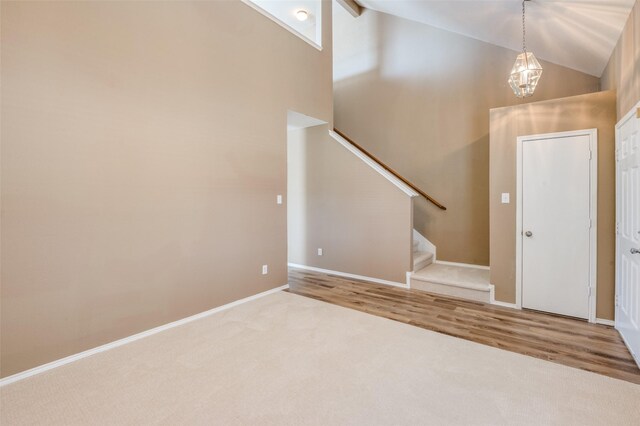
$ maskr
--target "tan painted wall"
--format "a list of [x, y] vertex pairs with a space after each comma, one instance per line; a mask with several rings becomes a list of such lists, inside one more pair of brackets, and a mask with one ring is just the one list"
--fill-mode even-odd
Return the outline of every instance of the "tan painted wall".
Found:
[[[286, 208], [276, 205], [276, 194], [286, 194], [286, 112], [288, 108], [332, 122], [331, 19], [324, 19], [322, 53], [239, 1], [211, 2], [2, 2], [2, 206], [1, 375], [5, 376], [287, 283]], [[331, 2], [325, 1], [323, 15], [331, 17]], [[260, 275], [261, 264], [269, 264], [270, 275]]]
[[[497, 300], [511, 303], [515, 302], [516, 212], [516, 140], [518, 136], [594, 128], [598, 128], [598, 176], [597, 314], [598, 318], [613, 319], [614, 309], [615, 243], [615, 149], [616, 95], [615, 91], [604, 92], [490, 110], [490, 171], [491, 283], [495, 285], [495, 295]], [[509, 192], [513, 201], [509, 204], [501, 204], [501, 192]]]
[[[329, 136], [327, 125], [289, 131], [288, 153], [289, 173], [288, 185], [289, 245], [289, 262], [403, 283], [406, 281], [406, 272], [411, 270], [412, 227], [412, 201], [409, 197]], [[317, 256], [317, 248], [323, 248], [323, 256]]]
[[[353, 18], [340, 8], [335, 8], [334, 15], [334, 100], [335, 126], [449, 208], [445, 213], [423, 200], [416, 201], [414, 213], [415, 227], [437, 246], [438, 258], [442, 260], [489, 265], [489, 109], [522, 103], [513, 94], [506, 81], [517, 52], [418, 23], [366, 9], [359, 18]], [[599, 78], [542, 61], [544, 73], [535, 95], [526, 101], [536, 101], [599, 91]]]
[[601, 80], [603, 90], [608, 90], [617, 89], [618, 98], [617, 113], [618, 120], [621, 118], [640, 101], [640, 3], [636, 1], [620, 38], [604, 71]]

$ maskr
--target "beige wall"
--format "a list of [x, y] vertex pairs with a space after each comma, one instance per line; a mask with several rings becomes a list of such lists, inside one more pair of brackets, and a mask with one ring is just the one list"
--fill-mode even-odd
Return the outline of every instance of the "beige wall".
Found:
[[[289, 262], [402, 283], [406, 282], [406, 272], [411, 270], [412, 228], [412, 199], [328, 135], [328, 126], [324, 125], [289, 131], [288, 150], [288, 168]], [[323, 256], [317, 256], [317, 248], [323, 248]]]
[[[615, 238], [615, 147], [616, 97], [615, 90], [492, 110], [490, 116], [490, 219], [491, 283], [495, 285], [496, 300], [515, 303], [516, 209], [516, 140], [518, 136], [598, 128], [598, 156], [597, 303], [597, 318], [613, 319], [614, 310]], [[502, 192], [510, 192], [512, 203], [501, 204]]]
[[[5, 376], [287, 283], [286, 208], [276, 205], [276, 194], [286, 194], [286, 112], [288, 108], [332, 122], [331, 19], [323, 20], [323, 48], [320, 52], [241, 2], [2, 2], [2, 194], [1, 375]], [[323, 15], [331, 17], [331, 2], [325, 1]], [[270, 275], [261, 276], [261, 264], [269, 264]]]
[[[335, 8], [334, 15], [334, 92], [335, 126], [449, 208], [444, 212], [423, 200], [416, 201], [414, 213], [415, 227], [437, 246], [438, 258], [442, 260], [489, 265], [489, 108], [520, 104], [507, 84], [507, 77], [515, 59], [517, 52], [421, 24], [366, 9], [359, 18], [354, 18], [339, 8]], [[544, 72], [537, 91], [527, 102], [575, 95], [599, 90], [599, 78], [542, 61]]]
[[618, 98], [617, 113], [618, 120], [621, 118], [640, 101], [640, 3], [636, 1], [620, 38], [605, 69], [601, 79], [603, 90], [617, 89]]

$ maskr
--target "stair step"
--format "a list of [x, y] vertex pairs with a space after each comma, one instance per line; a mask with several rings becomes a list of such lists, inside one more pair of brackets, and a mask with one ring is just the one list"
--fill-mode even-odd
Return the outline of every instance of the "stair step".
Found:
[[491, 302], [491, 295], [493, 288], [489, 280], [489, 270], [481, 268], [451, 265], [436, 264], [432, 264], [410, 275], [411, 288], [434, 293], [457, 297], [489, 303]]
[[416, 251], [414, 249], [413, 256], [413, 271], [418, 271], [432, 264], [433, 260], [433, 253]]

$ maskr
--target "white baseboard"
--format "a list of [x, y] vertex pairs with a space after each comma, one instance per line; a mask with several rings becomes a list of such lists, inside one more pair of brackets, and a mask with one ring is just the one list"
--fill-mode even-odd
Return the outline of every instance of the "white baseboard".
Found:
[[[492, 298], [491, 304], [504, 307], [521, 310], [522, 308], [517, 305], [517, 304], [498, 301]], [[615, 326], [615, 322], [613, 320], [603, 319], [597, 318], [595, 322], [598, 324], [605, 325], [613, 327]]]
[[385, 280], [364, 276], [342, 272], [303, 265], [291, 263], [288, 263], [288, 266], [301, 269], [328, 274], [340, 276], [347, 278], [351, 278], [374, 283], [394, 286], [404, 288], [409, 288], [409, 285], [406, 283], [402, 283]]
[[605, 319], [596, 318], [596, 324], [606, 325], [609, 326], [614, 327], [615, 325], [615, 321], [611, 320]]
[[194, 321], [248, 302], [288, 288], [288, 284], [259, 293], [200, 313], [129, 336], [64, 358], [44, 364], [22, 372], [0, 379], [0, 387], [7, 385], [44, 372], [73, 362], [89, 356], [115, 348], [181, 325]]
[[505, 307], [513, 309], [521, 310], [521, 307], [519, 306], [515, 303], [511, 303], [499, 301], [495, 300], [495, 296], [493, 292], [492, 292], [491, 296], [491, 300], [490, 304], [492, 304], [498, 306]]
[[450, 266], [455, 266], [469, 268], [473, 268], [485, 270], [490, 270], [489, 266], [460, 263], [437, 260], [433, 263], [438, 264], [440, 264]]

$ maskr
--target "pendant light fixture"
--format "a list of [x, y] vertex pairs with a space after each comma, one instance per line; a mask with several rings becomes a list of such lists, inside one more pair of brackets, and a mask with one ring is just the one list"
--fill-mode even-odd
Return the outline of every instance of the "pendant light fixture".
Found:
[[523, 52], [518, 55], [508, 80], [511, 87], [517, 97], [522, 98], [532, 96], [542, 73], [542, 68], [532, 52], [527, 52], [526, 47], [525, 16], [525, 4], [527, 0], [523, 0], [522, 7]]

